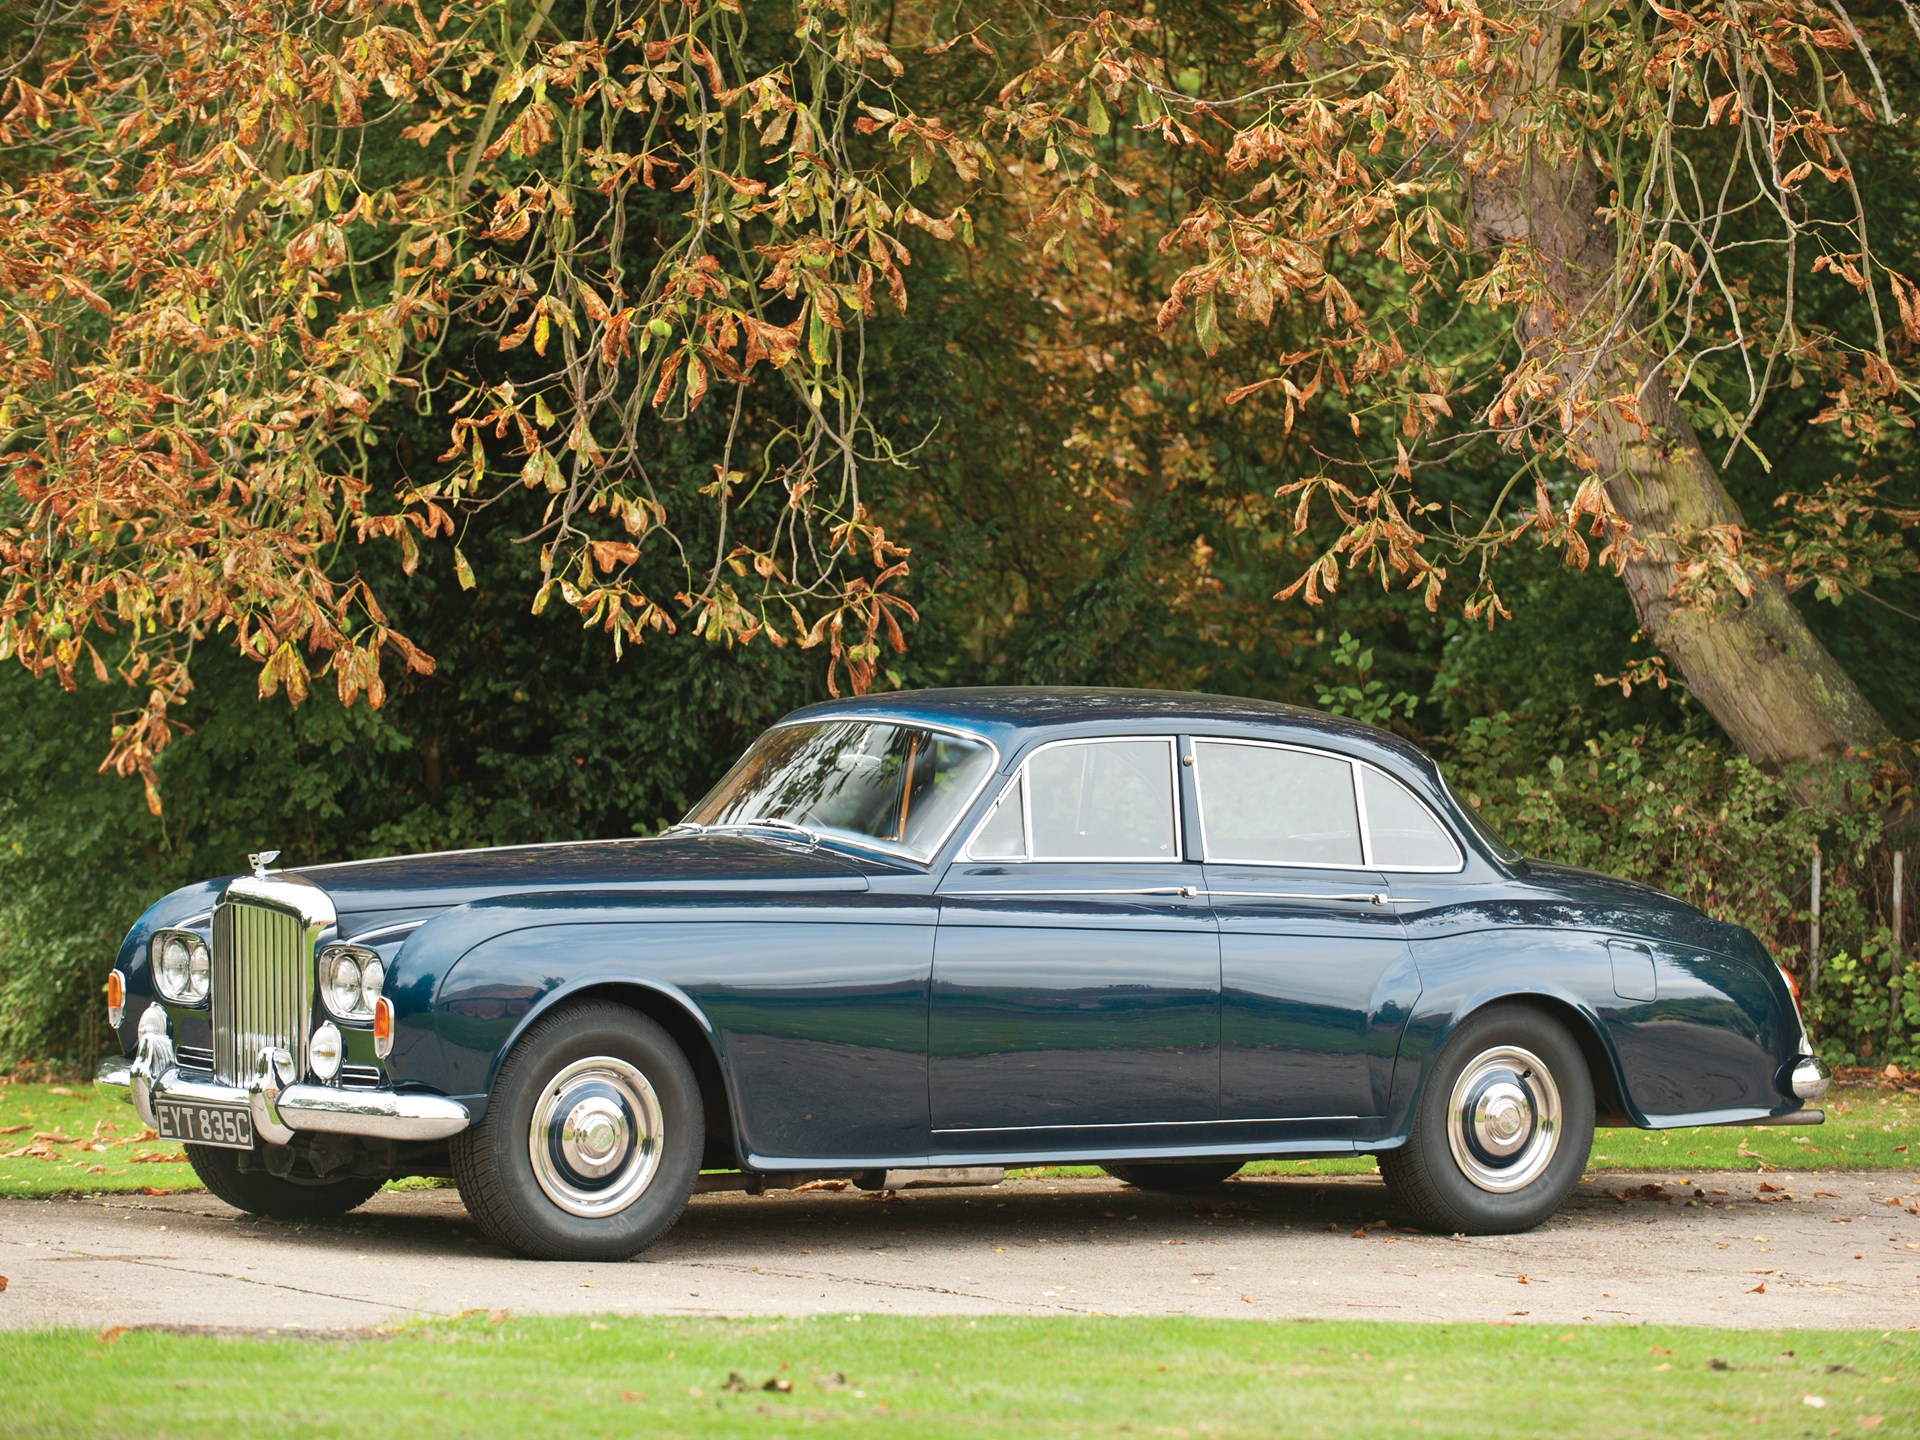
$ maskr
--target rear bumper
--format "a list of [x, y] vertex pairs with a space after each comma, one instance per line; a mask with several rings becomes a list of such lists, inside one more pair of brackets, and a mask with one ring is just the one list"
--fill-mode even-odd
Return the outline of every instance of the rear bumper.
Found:
[[378, 1139], [421, 1142], [447, 1138], [467, 1128], [472, 1121], [466, 1106], [445, 1097], [387, 1091], [352, 1091], [312, 1084], [281, 1084], [272, 1056], [263, 1052], [248, 1084], [239, 1086], [185, 1076], [178, 1070], [170, 1042], [164, 1035], [145, 1034], [133, 1059], [113, 1058], [101, 1064], [94, 1080], [100, 1092], [130, 1101], [146, 1126], [156, 1127], [155, 1100], [245, 1107], [252, 1117], [256, 1137], [267, 1144], [287, 1144], [300, 1132], [331, 1133]]
[[1789, 1085], [1793, 1095], [1802, 1100], [1813, 1100], [1821, 1098], [1827, 1092], [1831, 1080], [1830, 1073], [1822, 1061], [1815, 1055], [1803, 1055], [1794, 1064], [1789, 1075]]

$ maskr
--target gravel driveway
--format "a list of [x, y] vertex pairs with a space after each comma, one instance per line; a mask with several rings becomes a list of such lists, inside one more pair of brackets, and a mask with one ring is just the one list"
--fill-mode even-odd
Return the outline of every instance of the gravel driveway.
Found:
[[452, 1190], [386, 1192], [346, 1219], [296, 1227], [251, 1219], [202, 1194], [0, 1201], [0, 1325], [154, 1325], [222, 1330], [344, 1330], [477, 1308], [520, 1312], [754, 1315], [855, 1311], [924, 1314], [1178, 1314], [1249, 1318], [1334, 1317], [1529, 1323], [1691, 1323], [1746, 1327], [1920, 1327], [1920, 1173], [1884, 1172], [1590, 1176], [1555, 1220], [1529, 1235], [1472, 1239], [1426, 1235], [1400, 1228], [1377, 1179], [1242, 1178], [1203, 1198], [1148, 1195], [1103, 1179], [1016, 1180], [994, 1187], [864, 1195], [856, 1190], [698, 1196], [669, 1239], [630, 1264], [541, 1264], [509, 1258], [480, 1238]]

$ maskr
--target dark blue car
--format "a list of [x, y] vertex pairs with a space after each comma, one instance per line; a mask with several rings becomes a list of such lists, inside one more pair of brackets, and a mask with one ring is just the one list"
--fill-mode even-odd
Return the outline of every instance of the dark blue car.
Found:
[[1551, 1215], [1584, 1170], [1595, 1125], [1817, 1124], [1826, 1083], [1787, 980], [1752, 934], [1647, 887], [1518, 856], [1490, 834], [1415, 747], [1367, 725], [1255, 700], [1153, 692], [1001, 689], [898, 694], [811, 706], [764, 733], [684, 823], [657, 838], [506, 848], [276, 870], [265, 853], [248, 873], [175, 891], [137, 920], [109, 978], [110, 1013], [125, 1052], [98, 1076], [186, 1152], [211, 1192], [247, 1212], [295, 1219], [348, 1211], [395, 1175], [452, 1175], [480, 1227], [509, 1249], [544, 1258], [624, 1258], [664, 1234], [696, 1189], [929, 1167], [1091, 1162], [1142, 1188], [1205, 1188], [1255, 1158], [1373, 1154], [1400, 1206], [1427, 1227], [1467, 1234], [1524, 1230]]

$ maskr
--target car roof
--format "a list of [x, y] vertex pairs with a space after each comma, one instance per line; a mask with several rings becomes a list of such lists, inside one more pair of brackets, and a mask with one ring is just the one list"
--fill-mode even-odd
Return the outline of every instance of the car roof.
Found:
[[968, 687], [891, 692], [819, 703], [793, 712], [783, 723], [841, 718], [890, 719], [969, 731], [990, 739], [1005, 753], [1020, 748], [1038, 731], [1096, 735], [1142, 724], [1310, 744], [1334, 743], [1342, 751], [1432, 773], [1433, 761], [1414, 745], [1378, 727], [1303, 707], [1252, 698], [1164, 690], [1084, 687]]

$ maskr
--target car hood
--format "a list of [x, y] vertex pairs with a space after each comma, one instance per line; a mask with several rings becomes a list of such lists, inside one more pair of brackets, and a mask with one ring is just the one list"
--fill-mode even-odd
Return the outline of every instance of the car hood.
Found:
[[339, 915], [342, 935], [350, 935], [375, 922], [388, 923], [490, 898], [521, 894], [565, 892], [859, 892], [868, 888], [864, 873], [852, 859], [831, 850], [741, 833], [553, 844], [446, 852], [317, 866], [289, 871], [326, 891]]

